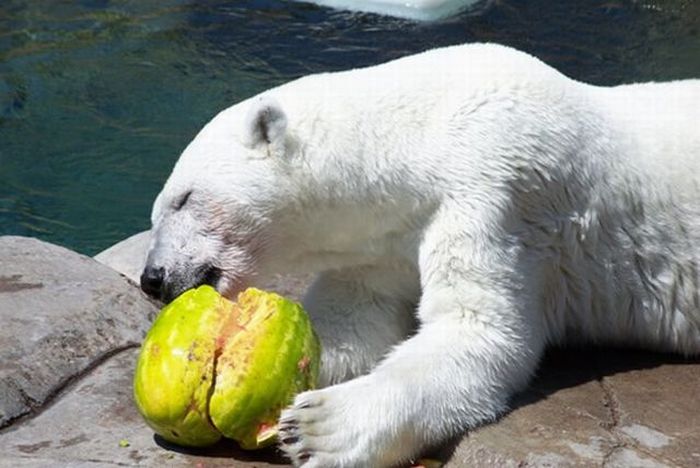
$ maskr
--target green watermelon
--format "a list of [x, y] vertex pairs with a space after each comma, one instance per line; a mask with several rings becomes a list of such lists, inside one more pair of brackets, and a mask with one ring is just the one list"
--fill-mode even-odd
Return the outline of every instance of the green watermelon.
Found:
[[276, 294], [252, 288], [240, 293], [235, 303], [223, 297], [211, 286], [202, 286], [184, 293], [164, 308], [157, 317], [141, 348], [134, 379], [134, 395], [138, 409], [148, 424], [166, 440], [183, 446], [206, 446], [217, 442], [222, 436], [236, 440], [244, 449], [257, 449], [274, 443], [277, 435], [276, 423], [280, 413], [300, 391], [315, 388], [320, 360], [320, 346], [307, 315], [299, 305]]

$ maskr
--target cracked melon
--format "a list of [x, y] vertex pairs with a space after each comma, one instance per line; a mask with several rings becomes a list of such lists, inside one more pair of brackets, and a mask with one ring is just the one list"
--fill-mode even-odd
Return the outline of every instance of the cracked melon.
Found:
[[269, 445], [276, 440], [276, 424], [281, 410], [289, 404], [297, 393], [315, 387], [320, 359], [320, 346], [307, 315], [299, 305], [276, 294], [250, 288], [239, 294], [236, 303], [229, 301], [208, 285], [185, 292], [162, 310], [147, 335], [141, 349], [134, 378], [134, 395], [138, 409], [149, 425], [166, 440], [183, 446], [206, 446], [217, 442], [222, 436], [236, 440], [244, 449], [255, 449]]

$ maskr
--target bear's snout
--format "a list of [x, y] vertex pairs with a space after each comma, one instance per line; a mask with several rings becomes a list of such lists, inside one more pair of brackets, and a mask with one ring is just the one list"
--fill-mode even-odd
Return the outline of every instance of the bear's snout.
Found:
[[140, 278], [140, 286], [143, 291], [150, 296], [156, 299], [160, 299], [162, 295], [163, 283], [165, 272], [163, 267], [146, 266]]
[[186, 290], [206, 284], [210, 285], [216, 288], [221, 277], [221, 270], [215, 267], [208, 265], [202, 266], [198, 268], [186, 268], [170, 270], [166, 271], [165, 267], [160, 267], [151, 265], [147, 265], [144, 269], [140, 278], [140, 285], [142, 290], [147, 294], [153, 298], [167, 303], [171, 301]]

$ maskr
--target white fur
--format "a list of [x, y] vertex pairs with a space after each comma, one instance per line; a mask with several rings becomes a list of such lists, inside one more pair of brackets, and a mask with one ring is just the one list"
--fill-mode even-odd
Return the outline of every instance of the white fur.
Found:
[[[525, 386], [547, 344], [575, 341], [630, 344], [689, 354], [700, 353], [700, 188], [700, 80], [599, 88], [571, 80], [529, 55], [501, 46], [476, 44], [434, 50], [371, 68], [306, 77], [264, 93], [276, 103], [272, 114], [285, 123], [277, 152], [265, 144], [244, 146], [254, 138], [257, 97], [227, 109], [210, 122], [185, 151], [154, 207], [155, 243], [149, 258], [178, 278], [178, 272], [210, 261], [225, 272], [217, 287], [230, 295], [260, 275], [289, 271], [321, 271], [305, 302], [324, 346], [322, 381], [329, 387], [301, 394], [281, 417], [282, 447], [295, 463], [307, 467], [385, 466], [410, 459], [429, 446], [496, 417], [505, 410], [510, 396]], [[175, 210], [176, 200], [187, 190], [195, 190], [185, 206]]]

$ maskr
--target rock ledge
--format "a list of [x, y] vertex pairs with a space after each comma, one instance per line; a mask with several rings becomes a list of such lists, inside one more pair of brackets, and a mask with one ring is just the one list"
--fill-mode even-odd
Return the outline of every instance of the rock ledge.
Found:
[[[0, 466], [174, 466], [235, 466], [266, 467], [286, 464], [274, 449], [262, 452], [243, 452], [230, 441], [205, 450], [188, 451], [169, 445], [153, 435], [134, 408], [131, 385], [137, 349], [157, 309], [128, 278], [84, 256], [36, 240], [14, 237], [0, 237], [0, 421], [5, 427], [0, 434]], [[512, 401], [512, 410], [498, 422], [473, 431], [434, 454], [449, 467], [497, 466], [502, 467], [700, 467], [700, 406], [696, 397], [700, 390], [700, 360], [638, 351], [590, 348], [574, 350], [550, 349], [531, 387]], [[99, 259], [137, 281], [149, 233], [142, 233], [100, 255]], [[298, 298], [309, 278], [279, 278], [264, 286]]]

